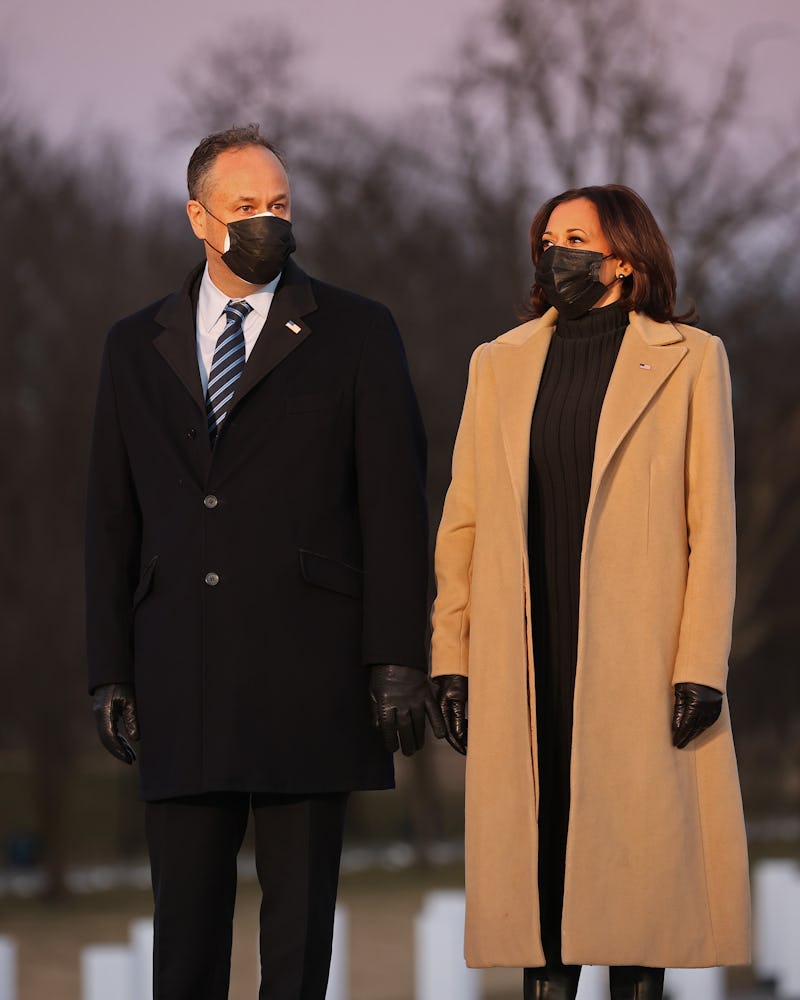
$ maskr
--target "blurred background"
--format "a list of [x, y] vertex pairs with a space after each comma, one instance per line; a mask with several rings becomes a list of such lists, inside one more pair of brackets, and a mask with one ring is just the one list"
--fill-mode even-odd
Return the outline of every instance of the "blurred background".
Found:
[[[96, 742], [84, 681], [82, 529], [88, 439], [102, 339], [113, 320], [171, 291], [202, 254], [183, 213], [185, 164], [193, 147], [209, 131], [255, 120], [284, 149], [291, 173], [298, 262], [313, 275], [387, 302], [401, 326], [429, 435], [431, 527], [438, 525], [471, 351], [515, 324], [532, 280], [526, 229], [541, 202], [570, 186], [614, 181], [633, 185], [650, 205], [676, 254], [680, 307], [696, 302], [702, 327], [722, 336], [731, 360], [737, 432], [739, 582], [729, 691], [752, 855], [800, 857], [800, 710], [798, 658], [800, 527], [800, 5], [797, 0], [561, 0], [295, 1], [290, 5], [238, 0], [214, 8], [186, 0], [141, 0], [135, 7], [91, 0], [67, 4], [9, 0], [0, 15], [0, 230], [4, 243], [0, 298], [4, 305], [0, 392], [3, 529], [0, 535], [0, 930], [20, 941], [21, 1000], [78, 997], [78, 949], [85, 943], [123, 938], [128, 918], [150, 912], [137, 777], [104, 753]], [[462, 884], [463, 761], [442, 744], [398, 765], [399, 792], [359, 796], [351, 808], [341, 897], [353, 905], [354, 1000], [409, 1000], [412, 916], [426, 887]], [[251, 880], [243, 879], [231, 1000], [253, 996], [257, 899]], [[518, 978], [496, 973], [486, 995], [516, 997]]]

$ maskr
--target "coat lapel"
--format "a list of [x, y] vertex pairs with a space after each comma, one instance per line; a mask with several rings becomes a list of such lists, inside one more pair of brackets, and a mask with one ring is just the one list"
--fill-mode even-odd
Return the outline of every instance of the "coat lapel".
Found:
[[249, 357], [243, 374], [236, 388], [236, 392], [229, 413], [278, 365], [311, 334], [311, 329], [301, 318], [317, 309], [309, 277], [294, 262], [288, 261], [283, 277], [277, 289], [264, 325]]
[[205, 264], [199, 265], [190, 273], [181, 289], [166, 298], [154, 319], [165, 329], [154, 339], [154, 345], [186, 388], [201, 411], [206, 412], [197, 357], [195, 313], [200, 280]]
[[587, 516], [588, 521], [600, 483], [616, 451], [655, 395], [687, 353], [682, 334], [671, 323], [660, 323], [631, 311], [628, 326], [619, 351], [602, 407], [596, 440], [589, 505]]
[[557, 316], [556, 309], [550, 309], [541, 317], [512, 330], [495, 341], [496, 348], [492, 353], [492, 365], [496, 379], [503, 439], [514, 491], [523, 525], [527, 525], [530, 431], [533, 409], [544, 365]]
[[[589, 506], [586, 517], [588, 521], [600, 483], [616, 451], [655, 395], [687, 353], [681, 333], [673, 324], [656, 322], [632, 311], [603, 404], [596, 441]], [[496, 349], [492, 354], [492, 365], [496, 380], [503, 440], [515, 495], [523, 525], [527, 524], [530, 430], [532, 415], [544, 365], [557, 318], [557, 311], [551, 308], [541, 318], [516, 328], [495, 341]]]
[[[317, 309], [309, 277], [293, 262], [289, 261], [270, 308], [267, 318], [249, 358], [232, 404], [231, 410], [268, 374], [311, 334], [311, 329], [301, 318]], [[199, 408], [205, 413], [205, 403], [197, 358], [196, 335], [196, 305], [200, 279], [205, 265], [201, 264], [190, 273], [182, 288], [166, 298], [154, 319], [165, 329], [155, 338], [154, 345], [186, 388]]]

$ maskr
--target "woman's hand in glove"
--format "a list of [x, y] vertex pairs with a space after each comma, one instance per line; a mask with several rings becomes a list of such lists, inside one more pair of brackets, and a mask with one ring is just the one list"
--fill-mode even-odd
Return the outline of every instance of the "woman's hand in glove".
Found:
[[674, 746], [681, 749], [713, 724], [718, 718], [721, 711], [723, 695], [716, 689], [700, 684], [688, 682], [682, 682], [675, 685], [674, 691], [675, 697], [672, 725], [672, 741]]

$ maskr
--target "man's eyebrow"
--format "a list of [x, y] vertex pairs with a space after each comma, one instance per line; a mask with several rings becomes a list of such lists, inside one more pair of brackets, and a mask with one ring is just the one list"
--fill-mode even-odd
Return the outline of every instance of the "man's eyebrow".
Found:
[[[230, 204], [245, 202], [259, 201], [259, 196], [252, 193], [245, 193], [234, 196], [230, 200]], [[281, 191], [268, 199], [270, 203], [282, 200], [287, 200], [289, 196], [288, 191]]]

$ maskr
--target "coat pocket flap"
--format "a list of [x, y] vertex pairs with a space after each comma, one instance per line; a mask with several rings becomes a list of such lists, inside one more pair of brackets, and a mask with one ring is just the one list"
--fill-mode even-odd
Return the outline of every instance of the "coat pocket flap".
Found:
[[132, 599], [132, 608], [134, 611], [151, 590], [153, 578], [158, 556], [156, 555], [151, 558], [144, 568]]
[[309, 583], [332, 590], [356, 598], [360, 596], [362, 592], [363, 571], [346, 563], [315, 553], [300, 549], [299, 553], [300, 565], [303, 578]]

